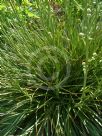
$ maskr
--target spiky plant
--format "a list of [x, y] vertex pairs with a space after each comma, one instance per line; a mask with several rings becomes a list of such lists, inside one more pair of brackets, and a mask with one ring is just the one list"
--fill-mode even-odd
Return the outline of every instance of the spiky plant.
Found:
[[101, 14], [101, 7], [99, 2], [93, 3], [91, 0], [86, 2], [86, 0], [80, 1], [78, 0], [74, 1], [66, 0], [58, 3], [62, 6], [63, 15], [59, 16], [54, 13], [48, 1], [41, 1], [37, 0], [36, 3], [37, 7], [37, 11], [39, 14], [39, 19], [37, 23], [33, 21], [32, 28], [30, 28], [20, 20], [17, 12], [16, 11], [15, 5], [11, 4], [14, 16], [17, 16], [16, 22], [12, 19], [10, 21], [1, 14], [1, 36], [0, 59], [0, 136], [11, 136], [9, 135], [18, 136], [102, 136], [102, 64], [102, 32], [101, 21], [98, 19]]

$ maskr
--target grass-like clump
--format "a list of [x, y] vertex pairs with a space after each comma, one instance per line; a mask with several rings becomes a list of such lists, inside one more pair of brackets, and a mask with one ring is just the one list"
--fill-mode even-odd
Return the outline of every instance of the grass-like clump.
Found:
[[[1, 33], [0, 42], [0, 136], [72, 136], [102, 136], [102, 6], [102, 2], [90, 0], [89, 1], [83, 0], [84, 1], [78, 0], [60, 0], [55, 3], [52, 3], [47, 0], [37, 0], [33, 2], [21, 1], [7, 1], [9, 2], [2, 1], [0, 9], [1, 13], [0, 35]], [[35, 11], [30, 12], [27, 7]]]

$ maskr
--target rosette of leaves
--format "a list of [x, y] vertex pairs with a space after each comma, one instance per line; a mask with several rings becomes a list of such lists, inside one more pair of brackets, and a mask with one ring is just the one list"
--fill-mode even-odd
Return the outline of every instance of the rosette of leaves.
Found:
[[[69, 23], [71, 25], [65, 24], [65, 31], [56, 26], [59, 22], [50, 16], [46, 19], [44, 18], [46, 14], [45, 8], [43, 13], [41, 10], [42, 20], [41, 19], [42, 24], [40, 28], [35, 29], [32, 31], [25, 27], [15, 23], [13, 28], [2, 22], [2, 30], [1, 30], [5, 40], [4, 48], [0, 48], [0, 136], [7, 136], [11, 135], [18, 136], [81, 136], [101, 136], [102, 132], [102, 100], [101, 102], [102, 96], [102, 65], [101, 61], [102, 55], [100, 46], [101, 44], [101, 38], [96, 35], [93, 41], [89, 41], [88, 37], [79, 37], [78, 29], [75, 29], [76, 23], [74, 26]], [[88, 60], [92, 58], [93, 49], [97, 52], [97, 57], [90, 62]], [[71, 26], [68, 29], [68, 34], [66, 34], [67, 26]], [[44, 21], [47, 23], [45, 28]], [[83, 60], [85, 65], [82, 65]], [[65, 23], [69, 21], [66, 19]], [[4, 30], [6, 25], [6, 31]], [[89, 21], [89, 25], [91, 26]]]

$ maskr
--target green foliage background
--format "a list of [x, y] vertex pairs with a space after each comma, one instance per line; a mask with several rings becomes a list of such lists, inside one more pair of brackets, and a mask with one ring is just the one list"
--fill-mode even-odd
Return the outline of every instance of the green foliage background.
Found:
[[7, 136], [11, 135], [16, 136], [102, 136], [102, 2], [97, 0], [96, 1], [90, 0], [60, 0], [55, 3], [58, 8], [57, 11], [52, 7], [48, 0], [37, 0], [33, 1], [23, 0], [1, 0], [0, 5], [0, 136]]

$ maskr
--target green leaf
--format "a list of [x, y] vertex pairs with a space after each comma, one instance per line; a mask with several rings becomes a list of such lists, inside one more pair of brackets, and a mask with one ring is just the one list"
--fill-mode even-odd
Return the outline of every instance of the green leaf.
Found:
[[0, 10], [2, 10], [6, 8], [6, 6], [2, 4], [1, 6], [0, 4]]
[[36, 14], [31, 12], [27, 10], [26, 9], [26, 14], [30, 17], [39, 18]]
[[17, 4], [20, 5], [22, 4], [22, 0], [16, 0]]
[[0, 125], [0, 127], [2, 130], [0, 133], [0, 135], [4, 136], [8, 136], [8, 135], [13, 133], [15, 130], [16, 128], [17, 130], [18, 124], [24, 117], [25, 116], [24, 113], [19, 114], [9, 115], [3, 118], [3, 120], [1, 120], [0, 124], [2, 124], [2, 128]]

